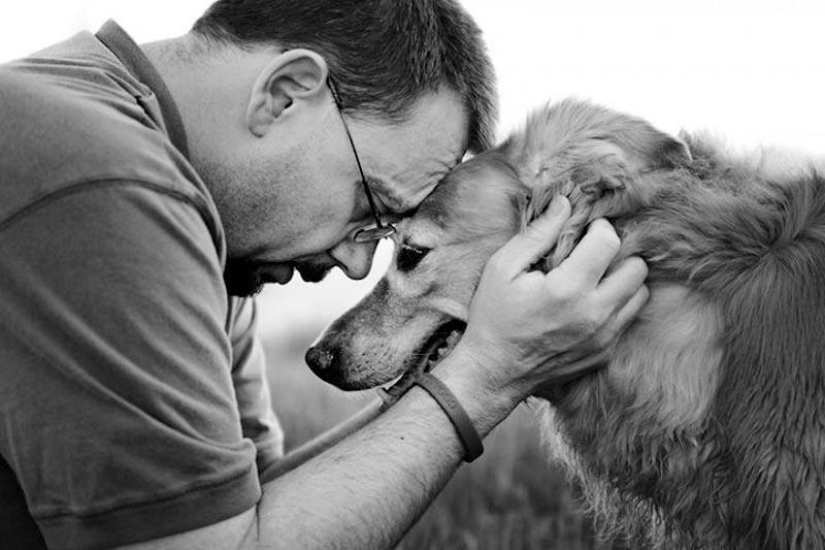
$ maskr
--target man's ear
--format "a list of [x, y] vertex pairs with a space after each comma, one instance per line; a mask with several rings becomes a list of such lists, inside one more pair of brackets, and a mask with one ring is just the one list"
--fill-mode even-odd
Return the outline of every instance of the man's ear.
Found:
[[296, 105], [319, 100], [327, 100], [327, 85], [328, 67], [325, 60], [315, 52], [305, 49], [292, 49], [279, 54], [261, 70], [253, 85], [246, 113], [246, 125], [253, 134], [260, 137], [266, 134], [275, 122], [294, 110]]

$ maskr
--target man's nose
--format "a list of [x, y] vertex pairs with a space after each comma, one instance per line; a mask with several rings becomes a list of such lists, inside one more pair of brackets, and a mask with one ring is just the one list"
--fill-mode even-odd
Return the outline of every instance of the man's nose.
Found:
[[349, 278], [356, 280], [364, 279], [368, 274], [371, 268], [375, 252], [377, 245], [377, 241], [362, 243], [357, 243], [350, 239], [340, 242], [331, 250], [330, 254]]

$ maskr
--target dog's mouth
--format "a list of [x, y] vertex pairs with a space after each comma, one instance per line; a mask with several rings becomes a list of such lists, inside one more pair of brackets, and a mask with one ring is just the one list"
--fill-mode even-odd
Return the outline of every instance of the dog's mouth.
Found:
[[466, 329], [466, 323], [456, 319], [452, 319], [435, 330], [428, 340], [424, 343], [414, 355], [418, 360], [408, 372], [409, 373], [420, 374], [424, 372], [428, 372], [447, 357], [457, 344]]
[[438, 327], [419, 349], [412, 355], [412, 365], [385, 390], [392, 400], [396, 399], [410, 388], [421, 374], [431, 371], [434, 367], [446, 358], [455, 347], [466, 329], [466, 323], [455, 318]]

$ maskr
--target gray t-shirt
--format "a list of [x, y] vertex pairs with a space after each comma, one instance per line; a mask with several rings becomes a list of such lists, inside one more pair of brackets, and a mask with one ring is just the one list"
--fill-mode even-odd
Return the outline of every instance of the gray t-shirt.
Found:
[[96, 35], [86, 32], [25, 59], [0, 67], [0, 549], [39, 547], [43, 540], [52, 548], [94, 548], [121, 545], [194, 529], [237, 515], [260, 499], [259, 475], [282, 454], [282, 434], [271, 409], [261, 346], [254, 334], [254, 303], [227, 297], [222, 276], [226, 253], [223, 229], [212, 198], [187, 159], [185, 134], [177, 110], [157, 72], [130, 38], [111, 21]]

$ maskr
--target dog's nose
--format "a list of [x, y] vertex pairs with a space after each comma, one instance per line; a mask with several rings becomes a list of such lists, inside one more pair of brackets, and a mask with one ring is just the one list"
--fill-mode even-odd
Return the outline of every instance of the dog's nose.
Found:
[[308, 349], [305, 355], [305, 360], [309, 367], [317, 374], [321, 375], [322, 372], [327, 370], [332, 367], [335, 361], [335, 356], [334, 352], [328, 349], [321, 348], [320, 346], [313, 346]]

